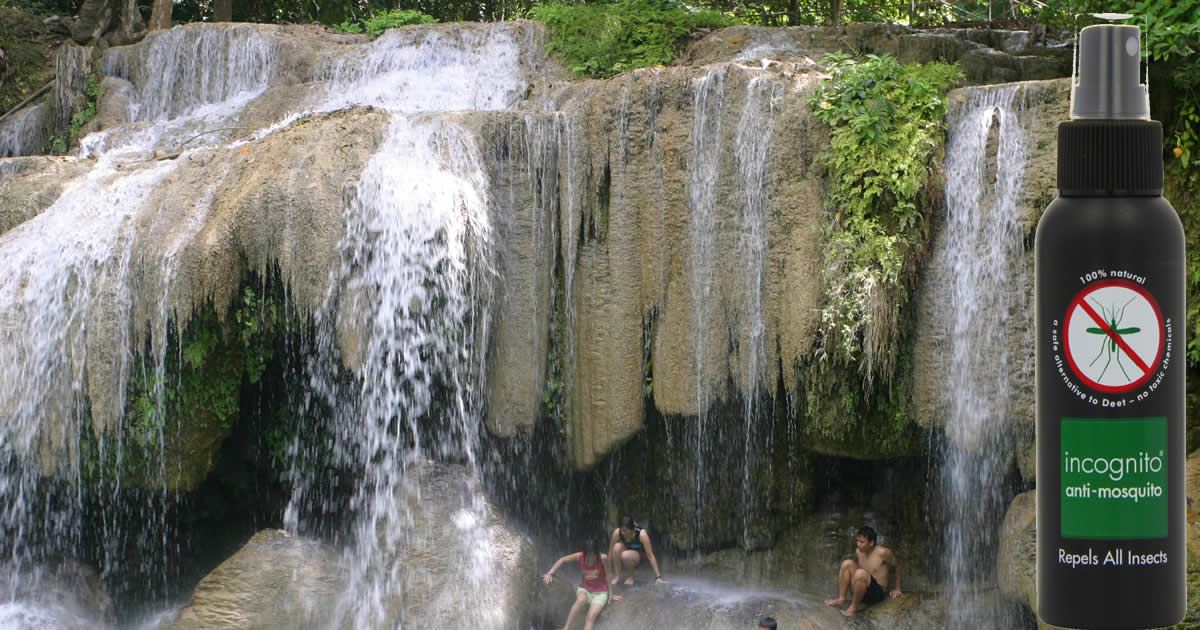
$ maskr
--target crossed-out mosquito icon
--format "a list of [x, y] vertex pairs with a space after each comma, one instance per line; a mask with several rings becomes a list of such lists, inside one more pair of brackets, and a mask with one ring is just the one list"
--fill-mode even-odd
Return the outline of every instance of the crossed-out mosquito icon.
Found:
[[[1136, 326], [1120, 328], [1127, 307], [1135, 300], [1137, 296], [1133, 296], [1125, 304], [1118, 307], [1115, 303], [1107, 307], [1097, 301], [1089, 299], [1093, 305], [1097, 307], [1115, 335], [1123, 336], [1140, 332], [1141, 328]], [[1116, 340], [1109, 338], [1106, 342], [1102, 342], [1100, 349], [1095, 358], [1088, 364], [1089, 369], [1102, 357], [1107, 358], [1100, 375], [1093, 380], [1100, 381], [1113, 362], [1113, 356], [1116, 355], [1116, 364], [1126, 379], [1132, 381], [1121, 361], [1121, 354], [1118, 350]], [[1089, 333], [1107, 336], [1107, 332], [1099, 327], [1089, 327], [1085, 330]]]

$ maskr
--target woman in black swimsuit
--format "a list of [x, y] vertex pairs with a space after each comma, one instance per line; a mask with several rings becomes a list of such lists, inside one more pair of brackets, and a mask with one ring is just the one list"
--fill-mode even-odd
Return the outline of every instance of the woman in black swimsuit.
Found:
[[634, 584], [633, 571], [644, 559], [648, 559], [656, 575], [656, 583], [663, 580], [661, 571], [652, 547], [649, 535], [646, 530], [638, 527], [631, 516], [626, 515], [621, 518], [619, 527], [613, 532], [611, 539], [609, 557], [613, 559], [614, 573], [611, 583], [615, 585], [620, 579], [622, 568], [629, 574], [624, 582], [625, 586]]

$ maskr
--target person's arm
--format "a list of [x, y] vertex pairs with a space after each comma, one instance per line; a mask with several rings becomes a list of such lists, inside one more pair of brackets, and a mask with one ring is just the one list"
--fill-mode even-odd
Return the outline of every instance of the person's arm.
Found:
[[652, 547], [648, 533], [644, 530], [641, 531], [640, 538], [642, 543], [646, 550], [647, 556], [656, 575], [656, 581], [662, 581], [662, 574]]
[[546, 584], [550, 584], [553, 579], [555, 572], [559, 569], [561, 565], [567, 562], [578, 559], [582, 552], [577, 552], [575, 553], [564, 556], [557, 561], [553, 566], [543, 577], [543, 582]]
[[889, 555], [894, 568], [894, 572], [895, 578], [894, 587], [890, 594], [894, 598], [901, 596], [901, 587], [902, 565], [898, 557], [889, 550]]
[[610, 566], [613, 571], [607, 574], [612, 576], [610, 584], [616, 585], [620, 578], [619, 572], [621, 564], [619, 559], [615, 554], [615, 548], [619, 540], [619, 528], [614, 530], [610, 540], [610, 546], [608, 554], [611, 559]]
[[[612, 561], [612, 556], [608, 554], [601, 554], [601, 561], [605, 567], [606, 575], [612, 574], [611, 573], [612, 566], [616, 563]], [[623, 596], [616, 594], [615, 590], [610, 590], [610, 597], [615, 601], [622, 600]]]

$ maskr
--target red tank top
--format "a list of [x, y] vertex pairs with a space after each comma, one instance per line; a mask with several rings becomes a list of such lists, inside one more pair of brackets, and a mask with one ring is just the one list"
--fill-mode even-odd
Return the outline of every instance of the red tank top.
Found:
[[595, 593], [608, 591], [608, 585], [604, 566], [598, 554], [596, 554], [596, 563], [590, 566], [584, 564], [585, 554], [581, 552], [579, 558], [579, 564], [583, 579], [581, 585], [587, 592]]

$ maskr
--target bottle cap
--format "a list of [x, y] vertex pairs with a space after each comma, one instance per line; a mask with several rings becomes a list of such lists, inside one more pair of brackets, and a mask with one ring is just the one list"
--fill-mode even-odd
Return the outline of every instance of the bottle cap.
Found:
[[1140, 82], [1140, 31], [1137, 26], [1101, 24], [1085, 27], [1079, 35], [1078, 66], [1076, 78], [1072, 86], [1070, 119], [1121, 119], [1150, 120], [1149, 101], [1147, 86]]

